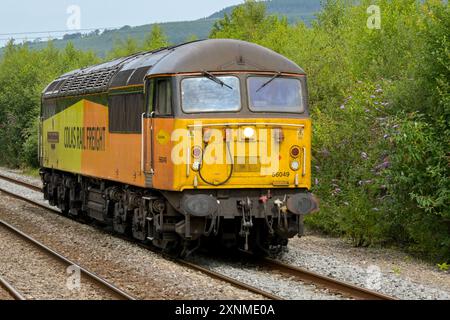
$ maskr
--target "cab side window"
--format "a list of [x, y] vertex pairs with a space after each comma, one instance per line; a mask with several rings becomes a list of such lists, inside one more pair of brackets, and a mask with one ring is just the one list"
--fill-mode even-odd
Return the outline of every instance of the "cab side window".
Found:
[[172, 84], [171, 79], [159, 79], [155, 81], [155, 96], [154, 94], [155, 103], [154, 103], [156, 115], [164, 116], [168, 116], [173, 114], [172, 105]]
[[108, 99], [109, 101], [109, 131], [112, 133], [141, 133], [142, 129], [142, 115], [144, 112], [144, 95], [141, 93], [132, 93], [130, 94], [120, 94], [110, 95]]

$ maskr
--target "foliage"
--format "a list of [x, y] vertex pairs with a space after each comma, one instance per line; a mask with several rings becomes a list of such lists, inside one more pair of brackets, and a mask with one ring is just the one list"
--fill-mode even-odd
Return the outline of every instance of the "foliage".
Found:
[[274, 16], [267, 16], [265, 6], [263, 2], [258, 2], [254, 0], [246, 0], [245, 6], [238, 6], [232, 11], [231, 15], [225, 14], [224, 18], [215, 23], [211, 32], [210, 38], [230, 38], [253, 42], [263, 45], [270, 46], [272, 49], [280, 51], [287, 44], [288, 40], [286, 32], [288, 29], [288, 24], [287, 19]]
[[108, 54], [108, 58], [111, 59], [127, 56], [140, 52], [146, 51], [150, 51], [164, 47], [166, 47], [170, 45], [164, 32], [162, 28], [158, 25], [154, 25], [151, 30], [151, 32], [147, 35], [142, 43], [139, 43], [136, 38], [133, 38], [129, 36], [125, 40], [117, 39], [114, 47], [112, 51]]
[[437, 266], [440, 270], [445, 272], [448, 271], [450, 266], [446, 263], [441, 263], [443, 264], [437, 264]]
[[160, 48], [169, 46], [169, 42], [167, 38], [167, 37], [162, 29], [159, 25], [154, 25], [152, 28], [151, 33], [145, 38], [143, 46], [143, 50], [146, 51], [151, 51]]
[[136, 53], [140, 51], [140, 49], [136, 39], [129, 37], [128, 36], [125, 40], [117, 39], [115, 43], [114, 47], [111, 52], [107, 56], [109, 60], [117, 58], [122, 57], [128, 56]]
[[40, 51], [31, 50], [26, 46], [15, 46], [11, 41], [6, 48], [5, 53], [0, 63], [0, 143], [4, 152], [0, 153], [0, 163], [15, 167], [23, 165], [37, 165], [37, 133], [40, 104], [40, 95], [44, 88], [56, 77], [68, 71], [92, 64], [99, 61], [92, 52], [82, 52], [76, 49], [69, 43], [64, 50], [57, 50], [50, 41], [46, 48]]

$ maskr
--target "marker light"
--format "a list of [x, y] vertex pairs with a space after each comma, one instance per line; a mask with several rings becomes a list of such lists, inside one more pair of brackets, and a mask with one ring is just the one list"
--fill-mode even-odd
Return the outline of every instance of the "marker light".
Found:
[[201, 158], [202, 154], [202, 148], [198, 146], [195, 146], [193, 149], [192, 153], [194, 158], [197, 159]]
[[248, 127], [244, 129], [244, 136], [246, 139], [250, 139], [254, 137], [256, 132], [254, 131], [256, 130], [250, 127]]
[[298, 158], [300, 154], [300, 148], [297, 146], [293, 146], [290, 151], [291, 157], [296, 158]]

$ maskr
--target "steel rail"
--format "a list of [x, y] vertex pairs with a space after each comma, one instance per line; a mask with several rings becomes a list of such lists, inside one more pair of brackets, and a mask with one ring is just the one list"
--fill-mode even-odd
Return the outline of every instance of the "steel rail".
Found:
[[7, 281], [2, 277], [0, 275], [0, 286], [6, 290], [11, 297], [15, 300], [23, 301], [27, 299], [16, 289]]
[[0, 219], [0, 226], [19, 236], [35, 246], [44, 252], [64, 263], [70, 266], [74, 266], [80, 270], [81, 274], [98, 284], [102, 287], [113, 293], [117, 296], [122, 299], [129, 300], [137, 300], [135, 298], [119, 288], [110, 283], [106, 280], [100, 277], [94, 273], [84, 268], [78, 264], [63, 256], [47, 246], [38, 241], [6, 222]]
[[19, 180], [13, 178], [5, 175], [4, 174], [0, 174], [0, 179], [16, 184], [33, 190], [33, 191], [42, 192], [42, 188], [39, 187], [30, 183], [29, 183]]
[[[61, 211], [58, 209], [34, 200], [17, 194], [11, 191], [4, 188], [0, 187], [0, 192], [5, 194], [9, 196], [28, 203], [46, 210], [50, 211], [54, 213], [61, 214]], [[0, 179], [4, 179], [1, 177], [0, 175]], [[42, 193], [42, 190], [38, 191]], [[15, 182], [10, 182], [13, 183]], [[27, 183], [22, 183], [25, 184]]]
[[273, 300], [284, 300], [283, 298], [263, 290], [247, 284], [222, 274], [203, 267], [179, 258], [176, 262], [192, 269], [203, 273], [208, 275], [213, 278], [224, 281], [240, 289], [244, 289], [245, 290], [262, 296], [268, 299]]
[[298, 267], [287, 264], [273, 259], [266, 258], [262, 260], [262, 264], [272, 270], [275, 271], [292, 276], [304, 282], [310, 283], [330, 290], [330, 291], [339, 293], [357, 300], [398, 300], [397, 298], [383, 294], [379, 292], [360, 287], [346, 282], [329, 277]]

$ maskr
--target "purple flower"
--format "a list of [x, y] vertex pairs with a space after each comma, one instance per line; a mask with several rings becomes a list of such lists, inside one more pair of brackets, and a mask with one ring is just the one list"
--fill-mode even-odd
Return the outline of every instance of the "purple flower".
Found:
[[342, 110], [346, 109], [345, 108], [345, 105], [341, 105], [340, 108]]
[[321, 152], [322, 156], [327, 157], [331, 155], [330, 151], [327, 149], [325, 148], [321, 150]]
[[389, 168], [390, 164], [390, 162], [388, 161], [384, 161], [382, 164], [378, 165], [375, 169], [378, 171], [383, 170]]

